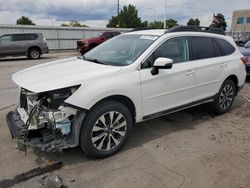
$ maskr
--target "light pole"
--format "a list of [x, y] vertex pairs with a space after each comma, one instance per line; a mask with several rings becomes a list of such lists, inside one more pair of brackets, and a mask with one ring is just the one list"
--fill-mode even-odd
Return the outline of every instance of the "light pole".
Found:
[[119, 12], [119, 3], [120, 5], [119, 1], [120, 0], [118, 0], [117, 9], [117, 18], [118, 20], [117, 27], [120, 27]]
[[167, 4], [167, 0], [164, 0], [164, 29], [166, 29], [166, 14]]

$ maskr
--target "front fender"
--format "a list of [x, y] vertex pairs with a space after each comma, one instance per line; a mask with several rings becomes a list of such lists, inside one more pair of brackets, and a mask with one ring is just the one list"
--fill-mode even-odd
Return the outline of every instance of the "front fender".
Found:
[[142, 119], [141, 91], [139, 74], [136, 70], [134, 73], [129, 73], [125, 75], [123, 75], [115, 76], [111, 78], [98, 80], [90, 82], [83, 83], [79, 89], [65, 101], [67, 103], [88, 110], [98, 102], [108, 97], [116, 95], [121, 95], [129, 98], [134, 104], [136, 111], [137, 117], [136, 115], [136, 120], [138, 120]]

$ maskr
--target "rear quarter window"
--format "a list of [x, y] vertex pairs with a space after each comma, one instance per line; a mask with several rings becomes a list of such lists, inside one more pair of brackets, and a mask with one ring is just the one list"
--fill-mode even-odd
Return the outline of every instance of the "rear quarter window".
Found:
[[223, 39], [215, 39], [220, 46], [225, 56], [226, 55], [230, 55], [234, 53], [235, 52], [235, 48], [228, 42]]
[[223, 56], [223, 53], [219, 45], [215, 40], [216, 39], [212, 39], [214, 48], [214, 53], [215, 57], [218, 57]]

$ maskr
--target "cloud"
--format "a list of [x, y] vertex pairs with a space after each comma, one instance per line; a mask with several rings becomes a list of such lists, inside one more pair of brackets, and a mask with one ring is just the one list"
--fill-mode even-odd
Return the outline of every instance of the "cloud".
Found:
[[[9, 0], [7, 4], [5, 0], [0, 0], [0, 23], [9, 24], [15, 24], [16, 19], [23, 15], [27, 16], [34, 20], [35, 23], [43, 25], [45, 24], [53, 25], [51, 24], [59, 25], [63, 22], [74, 20], [76, 20], [94, 27], [105, 26], [109, 19], [113, 16], [117, 14], [117, 0], [35, 0]], [[230, 3], [226, 0], [212, 0], [208, 1], [192, 0], [167, 0], [167, 18], [175, 19], [181, 24], [185, 24], [189, 18], [198, 18], [201, 20], [201, 24], [205, 26], [209, 25], [211, 21], [213, 13], [222, 13], [225, 17], [227, 21], [231, 21], [232, 11], [239, 9], [243, 9], [249, 4], [249, 0], [230, 1]], [[145, 21], [163, 20], [164, 10], [164, 0], [144, 1], [146, 0], [120, 0], [120, 9], [123, 5], [127, 5], [130, 3], [137, 7], [139, 16]], [[229, 26], [232, 23], [228, 23]]]

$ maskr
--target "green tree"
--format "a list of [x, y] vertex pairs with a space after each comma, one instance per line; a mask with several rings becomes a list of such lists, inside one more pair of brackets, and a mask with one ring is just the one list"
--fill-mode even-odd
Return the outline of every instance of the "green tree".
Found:
[[35, 25], [35, 23], [33, 23], [33, 22], [30, 18], [24, 16], [20, 17], [20, 18], [16, 20], [16, 24], [19, 25]]
[[196, 19], [190, 18], [187, 23], [188, 26], [198, 26], [199, 28], [200, 24], [200, 21], [197, 17]]
[[223, 14], [219, 13], [216, 15], [214, 15], [214, 18], [211, 25], [214, 27], [222, 28], [225, 32], [227, 25], [227, 23]]
[[68, 27], [89, 27], [87, 25], [79, 23], [78, 21], [72, 21], [69, 23], [65, 23], [61, 24], [61, 26]]
[[176, 20], [172, 19], [168, 19], [167, 21], [166, 19], [166, 27], [169, 29], [173, 27], [178, 25], [178, 22]]
[[154, 22], [150, 22], [148, 25], [149, 28], [156, 29], [163, 29], [163, 22], [161, 21], [152, 21]]
[[[163, 29], [164, 27], [164, 23], [161, 21], [152, 21], [154, 22], [150, 22], [148, 25], [148, 28], [157, 29]], [[178, 22], [176, 20], [172, 19], [168, 19], [167, 21], [166, 19], [166, 26], [168, 29], [178, 25]]]
[[139, 17], [138, 16], [138, 12], [135, 6], [134, 6], [130, 4], [128, 6], [124, 6], [120, 13], [116, 16], [112, 16], [112, 17], [107, 25], [107, 27], [113, 27], [130, 28], [142, 28], [147, 27], [148, 22], [142, 22], [141, 18]]

